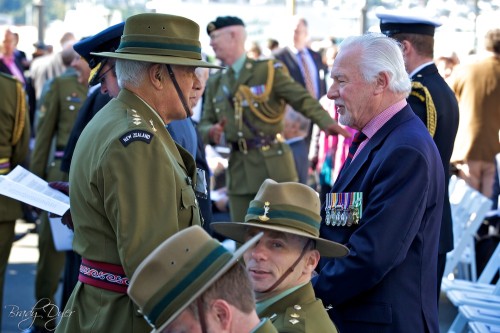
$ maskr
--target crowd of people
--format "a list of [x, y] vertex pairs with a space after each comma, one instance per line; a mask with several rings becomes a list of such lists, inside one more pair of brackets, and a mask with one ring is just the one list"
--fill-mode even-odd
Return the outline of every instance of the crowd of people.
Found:
[[[273, 51], [265, 57], [255, 43], [248, 49], [245, 21], [236, 16], [219, 16], [203, 28], [187, 17], [154, 13], [137, 14], [94, 35], [78, 40], [69, 32], [61, 40], [61, 51], [40, 56], [30, 62], [15, 48], [18, 40], [14, 29], [3, 29], [0, 84], [4, 102], [0, 108], [0, 174], [6, 174], [21, 164], [69, 197], [71, 206], [60, 221], [74, 232], [72, 251], [56, 251], [49, 221], [51, 213], [36, 210], [39, 254], [34, 293], [39, 309], [27, 333], [66, 332], [380, 332], [439, 332], [438, 309], [441, 282], [447, 255], [453, 248], [453, 228], [448, 188], [452, 172], [496, 203], [499, 194], [495, 159], [500, 152], [500, 29], [489, 30], [485, 38], [486, 55], [476, 62], [460, 64], [456, 58], [434, 59], [434, 32], [442, 23], [432, 18], [386, 11], [378, 13], [381, 32], [352, 36], [320, 52], [311, 49], [306, 17], [294, 17], [290, 22], [290, 43], [281, 46], [270, 38]], [[23, 218], [23, 204], [0, 195], [0, 302], [10, 250], [14, 240], [16, 219]], [[207, 155], [207, 146], [227, 151], [223, 182], [228, 197], [215, 201], [215, 170]], [[208, 62], [200, 44], [200, 33], [207, 33], [218, 63]], [[49, 305], [59, 303], [69, 314], [58, 321], [50, 320]], [[63, 275], [62, 300], [53, 299]], [[228, 219], [220, 221], [216, 212], [228, 212]]]

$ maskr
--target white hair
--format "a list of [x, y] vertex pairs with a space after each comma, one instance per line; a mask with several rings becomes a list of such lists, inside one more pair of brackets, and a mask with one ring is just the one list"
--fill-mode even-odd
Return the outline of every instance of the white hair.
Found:
[[370, 33], [360, 36], [352, 36], [343, 40], [339, 47], [339, 53], [343, 48], [352, 47], [360, 47], [360, 70], [364, 78], [368, 82], [373, 82], [381, 72], [387, 73], [389, 77], [389, 90], [398, 93], [405, 93], [407, 97], [411, 90], [411, 82], [406, 69], [400, 44], [395, 40], [379, 33]]
[[121, 59], [117, 59], [115, 65], [117, 81], [120, 88], [121, 89], [126, 86], [139, 87], [143, 80], [147, 74], [149, 68], [152, 64], [148, 62], [137, 61]]

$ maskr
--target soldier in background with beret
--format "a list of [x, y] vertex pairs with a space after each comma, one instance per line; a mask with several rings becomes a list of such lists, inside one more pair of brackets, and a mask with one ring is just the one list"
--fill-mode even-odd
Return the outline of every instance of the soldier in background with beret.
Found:
[[418, 13], [409, 14], [387, 11], [376, 14], [380, 20], [380, 28], [382, 33], [400, 42], [402, 46], [406, 69], [412, 81], [412, 90], [408, 98], [408, 102], [415, 113], [426, 125], [439, 151], [445, 176], [445, 193], [440, 232], [438, 255], [437, 290], [437, 300], [439, 304], [441, 282], [445, 267], [447, 253], [453, 249], [453, 230], [448, 187], [450, 175], [450, 161], [454, 147], [454, 143], [458, 128], [459, 120], [459, 112], [457, 99], [449, 86], [439, 73], [438, 69], [434, 62], [434, 38], [435, 28], [442, 24], [438, 21]]
[[330, 134], [338, 134], [350, 136], [344, 129], [337, 124], [305, 88], [291, 78], [283, 64], [276, 60], [255, 60], [247, 58], [245, 48], [246, 31], [243, 21], [236, 17], [227, 16], [218, 18], [207, 25], [207, 32], [210, 36], [210, 43], [216, 55], [228, 68], [217, 73], [209, 78], [206, 89], [203, 113], [199, 128], [205, 143], [220, 144], [222, 136], [231, 148], [227, 173], [227, 184], [229, 197], [231, 218], [235, 221], [243, 220], [249, 203], [254, 197], [263, 181], [268, 178], [281, 182], [298, 180], [291, 149], [282, 138], [284, 110], [286, 104], [290, 104], [294, 109], [309, 118]]

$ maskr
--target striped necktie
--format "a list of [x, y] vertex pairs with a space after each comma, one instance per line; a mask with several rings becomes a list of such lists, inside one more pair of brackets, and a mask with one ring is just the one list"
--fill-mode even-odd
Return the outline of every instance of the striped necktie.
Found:
[[299, 51], [299, 55], [303, 69], [303, 74], [306, 88], [309, 92], [314, 98], [317, 98], [313, 82], [310, 68], [306, 60], [306, 55], [305, 53], [303, 50]]
[[350, 164], [359, 146], [367, 137], [363, 132], [359, 131], [354, 136], [351, 145], [349, 149], [348, 155], [345, 161], [342, 169], [343, 169], [347, 168]]

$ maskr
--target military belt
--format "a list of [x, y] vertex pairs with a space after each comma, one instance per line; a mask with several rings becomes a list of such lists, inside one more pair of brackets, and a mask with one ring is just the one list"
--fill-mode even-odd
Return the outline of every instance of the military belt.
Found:
[[114, 292], [126, 294], [129, 283], [129, 280], [126, 276], [122, 266], [108, 263], [100, 262], [83, 258], [80, 267], [78, 280], [83, 283], [90, 285], [94, 287]]
[[265, 149], [274, 144], [279, 143], [275, 136], [265, 136], [263, 137], [258, 137], [250, 139], [241, 138], [234, 142], [230, 142], [232, 150], [242, 152], [246, 154], [249, 150], [260, 148]]

